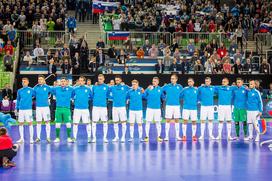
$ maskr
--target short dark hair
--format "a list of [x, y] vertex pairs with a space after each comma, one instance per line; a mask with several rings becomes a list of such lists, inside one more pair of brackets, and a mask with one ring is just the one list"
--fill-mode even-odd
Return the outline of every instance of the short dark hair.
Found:
[[86, 78], [84, 76], [80, 76], [78, 80], [80, 79], [84, 79], [82, 80], [86, 81]]
[[26, 77], [23, 77], [22, 80], [28, 80], [28, 81], [30, 80]]
[[235, 80], [238, 81], [239, 81], [239, 80], [243, 82], [243, 79], [239, 77]]
[[177, 80], [178, 78], [177, 74], [172, 74], [171, 77], [174, 76]]
[[210, 77], [206, 77], [205, 80], [211, 80], [211, 78]]
[[63, 80], [68, 80], [68, 78], [66, 77], [61, 77], [62, 78], [59, 80], [65, 79]]
[[117, 78], [122, 80], [122, 77], [120, 75], [116, 75], [115, 78], [116, 79]]
[[7, 129], [3, 127], [1, 128], [0, 129], [0, 136], [6, 135], [7, 133]]
[[45, 80], [45, 76], [43, 75], [38, 75], [38, 78], [44, 78]]
[[189, 77], [188, 80], [190, 80], [194, 81], [195, 80], [191, 77]]

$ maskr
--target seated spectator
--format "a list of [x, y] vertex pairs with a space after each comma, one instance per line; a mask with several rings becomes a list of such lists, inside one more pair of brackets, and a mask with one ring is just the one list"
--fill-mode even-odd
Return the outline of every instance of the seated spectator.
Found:
[[62, 74], [70, 74], [71, 72], [71, 68], [72, 68], [70, 64], [68, 59], [65, 59], [63, 63], [61, 65]]
[[137, 50], [136, 54], [137, 58], [141, 59], [145, 57], [144, 56], [145, 53], [142, 47], [141, 47]]
[[51, 53], [51, 50], [49, 49], [46, 54], [46, 62], [49, 63], [49, 60], [54, 57], [53, 56]]
[[160, 41], [158, 45], [159, 55], [160, 56], [164, 55], [163, 54], [164, 49], [166, 48], [166, 44], [164, 43], [163, 39], [160, 39]]
[[222, 42], [220, 46], [217, 50], [217, 53], [222, 60], [223, 56], [224, 58], [225, 56], [227, 52], [227, 51], [223, 43]]
[[7, 44], [4, 46], [4, 50], [6, 54], [8, 50], [9, 52], [10, 53], [8, 54], [13, 55], [14, 51], [14, 48], [12, 44], [11, 45], [11, 41], [7, 41]]
[[156, 64], [155, 65], [155, 69], [158, 75], [159, 74], [163, 74], [164, 72], [164, 68], [165, 68], [164, 64], [163, 64], [161, 59], [158, 59], [158, 63]]
[[191, 40], [189, 40], [189, 42], [187, 46], [187, 49], [189, 56], [193, 56], [193, 55], [195, 51], [195, 46], [193, 45]]
[[2, 90], [2, 97], [4, 98], [8, 98], [6, 99], [12, 100], [13, 96], [12, 89], [11, 91], [10, 84], [5, 84], [5, 86]]
[[99, 38], [98, 42], [96, 44], [96, 48], [105, 48], [105, 44], [103, 40], [101, 39], [103, 38]]
[[120, 53], [117, 57], [117, 60], [119, 64], [126, 64], [126, 63], [128, 59], [128, 58], [123, 49], [122, 50], [121, 48]]
[[152, 46], [150, 50], [149, 48], [148, 55], [153, 58], [157, 58], [158, 54], [159, 54], [158, 50], [155, 45], [156, 44], [152, 44]]
[[[15, 30], [13, 25], [11, 25], [11, 30], [7, 32], [9, 40], [12, 42], [14, 42], [16, 38], [16, 30]], [[13, 44], [14, 47], [15, 45], [15, 43], [11, 43]]]
[[44, 52], [43, 48], [40, 47], [40, 45], [37, 45], [35, 49], [33, 50], [33, 54], [35, 58], [40, 56], [44, 56]]
[[57, 71], [57, 68], [54, 62], [54, 58], [52, 58], [49, 60], [48, 69], [48, 75], [54, 74], [55, 75]]
[[56, 51], [53, 57], [55, 63], [58, 64], [59, 64], [60, 60], [60, 58], [59, 51]]
[[202, 65], [200, 60], [199, 59], [195, 62], [197, 63], [194, 65], [194, 73], [196, 74], [200, 73], [204, 71], [204, 69], [203, 65]]
[[214, 73], [215, 65], [211, 58], [209, 59], [207, 60], [209, 61], [206, 61], [204, 66], [205, 70], [205, 74], [213, 74]]
[[190, 64], [188, 60], [187, 60], [185, 56], [184, 56], [181, 61], [180, 70], [181, 68], [181, 73], [183, 74], [188, 73], [190, 68]]
[[66, 59], [70, 62], [71, 62], [70, 59], [70, 55], [66, 52], [68, 51], [64, 51], [64, 54], [63, 55], [60, 63], [64, 62], [65, 58]]
[[222, 74], [223, 70], [223, 63], [221, 62], [225, 62], [223, 60], [219, 60], [215, 62], [214, 73], [221, 74]]
[[80, 59], [79, 54], [80, 53], [76, 52], [74, 57], [72, 59], [72, 73], [76, 75], [80, 74]]
[[199, 55], [197, 51], [195, 52], [194, 53], [191, 59], [191, 63], [196, 64], [197, 60], [199, 59]]
[[96, 56], [96, 63], [98, 67], [106, 65], [105, 64], [105, 54], [104, 56], [103, 52], [101, 48], [98, 49], [98, 54]]
[[131, 74], [131, 71], [130, 71], [128, 66], [124, 66], [124, 72], [123, 70], [122, 74], [127, 74], [125, 75], [130, 74]]
[[234, 55], [236, 52], [238, 48], [238, 46], [235, 41], [234, 39], [232, 42], [231, 40], [231, 43], [229, 47], [229, 51], [228, 51], [230, 55]]
[[179, 69], [179, 64], [178, 66], [177, 61], [174, 57], [172, 64], [170, 66], [169, 71], [173, 72], [177, 72]]
[[60, 56], [63, 57], [65, 52], [68, 53], [66, 54], [70, 56], [70, 50], [67, 44], [64, 44], [63, 47], [60, 52]]
[[248, 58], [247, 57], [246, 62], [243, 66], [243, 71], [245, 71], [249, 73], [252, 73], [252, 67], [253, 69], [251, 62], [252, 61]]
[[172, 45], [171, 44], [170, 48], [173, 53], [176, 49], [177, 48], [179, 48], [179, 46], [175, 38], [174, 37]]
[[55, 48], [62, 48], [64, 45], [64, 43], [61, 37], [57, 37], [57, 39], [55, 43]]
[[112, 44], [110, 48], [108, 50], [108, 56], [111, 58], [116, 58], [116, 52], [115, 45]]
[[256, 87], [255, 88], [261, 93], [261, 97], [263, 94], [263, 88], [260, 84], [260, 81], [259, 80], [255, 80]]
[[96, 72], [96, 57], [92, 55], [91, 56], [89, 59], [88, 68], [89, 73], [93, 73]]
[[3, 58], [5, 69], [7, 71], [12, 71], [13, 64], [12, 57], [13, 56], [11, 56], [9, 51], [6, 51], [6, 53], [4, 57]]
[[263, 59], [263, 60], [260, 66], [260, 73], [266, 74], [270, 74], [271, 73], [270, 70], [271, 72], [271, 67], [269, 63], [268, 63], [266, 59]]
[[224, 62], [223, 67], [223, 72], [226, 74], [231, 74], [231, 70], [232, 66], [231, 68], [230, 60], [228, 59]]
[[149, 45], [149, 40], [145, 40], [145, 44], [143, 45], [143, 49], [145, 53], [145, 55], [148, 55], [149, 51], [151, 47], [150, 43]]
[[243, 67], [241, 63], [240, 59], [237, 59], [235, 64], [232, 66], [233, 72], [235, 74], [240, 74], [243, 69]]
[[178, 48], [177, 47], [174, 53], [173, 52], [173, 57], [176, 58], [177, 62], [181, 62], [180, 61], [181, 54]]
[[124, 41], [123, 45], [126, 51], [132, 51], [133, 49], [133, 47], [132, 42], [129, 37]]
[[241, 62], [243, 59], [243, 55], [241, 54], [239, 49], [237, 49], [235, 54], [233, 56], [233, 60], [235, 63], [237, 59], [240, 59]]
[[32, 56], [31, 56], [29, 51], [27, 51], [25, 57], [24, 55], [23, 61], [30, 67], [32, 65], [33, 61]]

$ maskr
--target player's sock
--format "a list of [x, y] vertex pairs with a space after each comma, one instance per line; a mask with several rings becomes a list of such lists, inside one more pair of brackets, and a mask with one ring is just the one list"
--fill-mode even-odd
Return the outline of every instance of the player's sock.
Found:
[[50, 138], [51, 131], [50, 122], [46, 122], [46, 134], [47, 138]]
[[239, 122], [235, 122], [236, 136], [239, 137], [240, 136], [239, 132], [240, 134], [240, 123]]
[[166, 137], [166, 138], [170, 138], [169, 137], [170, 123], [166, 122], [165, 125], [165, 127], [166, 131], [165, 129], [166, 133], [165, 131]]
[[20, 139], [24, 139], [24, 126], [22, 125], [19, 126], [19, 131]]
[[108, 124], [107, 123], [103, 123], [103, 134], [104, 134], [103, 138], [106, 139], [107, 138]]
[[29, 125], [29, 130], [30, 136], [30, 140], [34, 140], [33, 139], [34, 132], [33, 125]]
[[126, 134], [126, 130], [127, 126], [126, 123], [123, 123], [121, 124], [122, 128], [122, 138], [125, 138]]
[[211, 138], [213, 135], [213, 124], [214, 123], [210, 122], [208, 124], [209, 134]]
[[192, 124], [192, 135], [195, 136], [196, 135], [197, 125], [196, 124]]
[[95, 140], [96, 138], [96, 123], [94, 121], [92, 124], [92, 135]]
[[92, 137], [91, 136], [91, 125], [90, 124], [86, 124], [86, 130], [88, 138]]
[[187, 124], [182, 124], [182, 128], [183, 136], [186, 136], [187, 134]]
[[176, 138], [180, 137], [180, 123], [178, 122], [179, 123], [175, 123], [175, 124]]
[[37, 123], [36, 127], [37, 131], [37, 138], [40, 139], [41, 133], [41, 123]]
[[227, 133], [228, 137], [231, 137], [231, 125], [232, 127], [231, 122], [227, 122]]
[[245, 122], [244, 120], [243, 125], [244, 136], [246, 136], [248, 131], [248, 126], [246, 120]]
[[219, 138], [220, 137], [222, 137], [223, 123], [224, 122], [219, 122], [218, 131]]
[[71, 138], [71, 124], [69, 123], [67, 123], [66, 126], [67, 137], [70, 138]]
[[114, 128], [115, 138], [119, 138], [118, 129], [118, 123], [114, 123], [113, 127], [114, 125]]
[[133, 139], [134, 137], [134, 125], [130, 125], [130, 138]]
[[56, 124], [56, 138], [60, 138], [60, 130], [61, 124], [57, 123]]
[[78, 129], [78, 125], [74, 124], [73, 127], [73, 135], [74, 139], [77, 139]]
[[252, 138], [253, 136], [253, 124], [249, 124], [248, 126], [249, 130], [249, 137]]
[[201, 123], [201, 137], [204, 137], [205, 125], [205, 123]]
[[143, 137], [143, 126], [141, 125], [142, 126], [138, 125], [139, 137], [139, 139], [142, 139]]
[[161, 135], [161, 124], [162, 123], [158, 122], [157, 121], [156, 126], [158, 137], [162, 136]]
[[145, 129], [146, 133], [146, 137], [149, 137], [150, 123], [151, 122], [146, 122]]

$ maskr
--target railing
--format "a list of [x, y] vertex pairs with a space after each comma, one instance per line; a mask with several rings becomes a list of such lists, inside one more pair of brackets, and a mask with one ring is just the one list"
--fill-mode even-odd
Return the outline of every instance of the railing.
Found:
[[272, 35], [269, 33], [258, 33], [254, 35], [254, 38], [256, 42], [256, 52], [261, 53], [261, 54], [265, 52], [263, 52], [264, 47], [270, 47], [268, 48], [272, 47]]

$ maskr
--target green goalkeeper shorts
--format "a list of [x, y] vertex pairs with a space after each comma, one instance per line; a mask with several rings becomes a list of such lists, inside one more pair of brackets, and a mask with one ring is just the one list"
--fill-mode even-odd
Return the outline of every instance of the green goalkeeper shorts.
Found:
[[58, 123], [71, 123], [71, 113], [70, 108], [61, 107], [57, 107], [56, 109], [55, 116], [55, 122]]
[[234, 108], [233, 113], [235, 123], [236, 122], [242, 122], [247, 120], [247, 114], [245, 109], [242, 109]]

